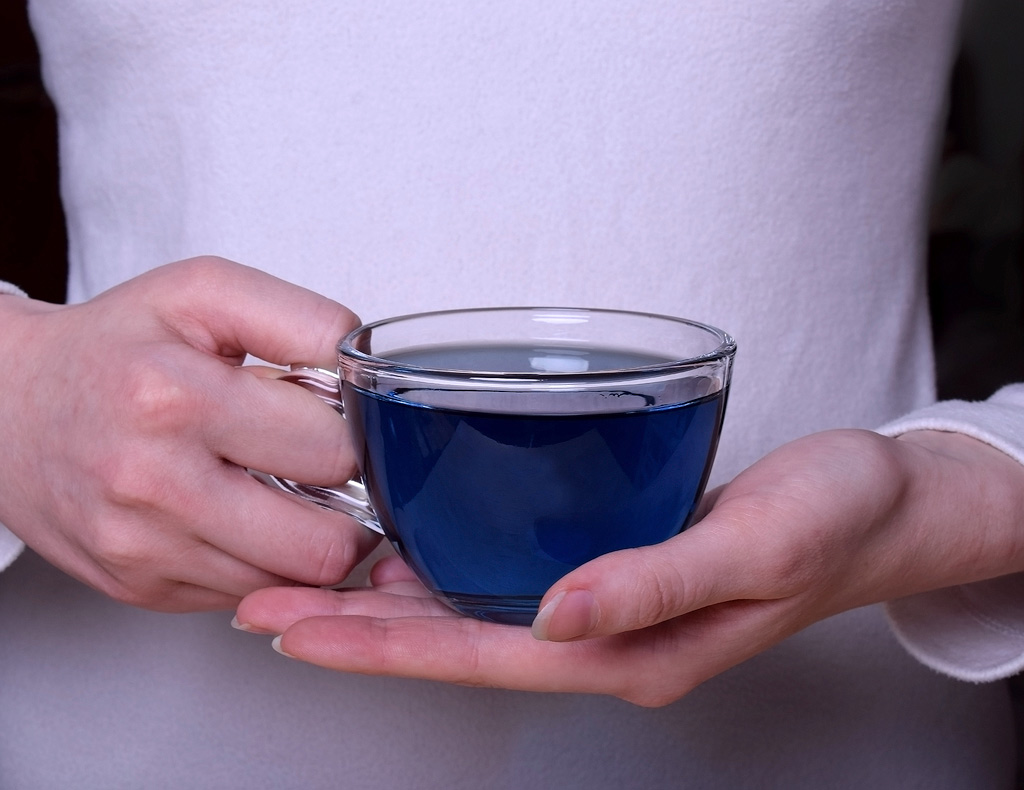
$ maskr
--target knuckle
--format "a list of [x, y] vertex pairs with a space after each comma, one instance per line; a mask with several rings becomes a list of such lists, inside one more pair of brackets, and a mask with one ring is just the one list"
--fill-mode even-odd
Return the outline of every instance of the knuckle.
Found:
[[[493, 687], [495, 684], [487, 679], [482, 671], [483, 663], [480, 644], [475, 638], [466, 642], [458, 661], [453, 662], [453, 667], [458, 668], [450, 681], [462, 686], [480, 688]], [[478, 633], [481, 629], [477, 623], [472, 626], [473, 631]]]
[[316, 302], [313, 306], [312, 320], [307, 323], [311, 327], [332, 326], [336, 335], [335, 340], [355, 328], [359, 325], [359, 319], [351, 310], [337, 302], [324, 298]]
[[186, 608], [177, 603], [168, 585], [153, 584], [142, 587], [123, 585], [118, 585], [110, 597], [119, 603], [137, 608], [167, 613], [185, 611]]
[[97, 590], [118, 603], [137, 608], [164, 613], [180, 613], [209, 608], [198, 603], [195, 595], [181, 596], [182, 591], [195, 591], [193, 585], [163, 577], [153, 568], [148, 554], [138, 554], [129, 549], [107, 558], [108, 564], [104, 569], [103, 579], [91, 583]]
[[122, 585], [124, 580], [129, 579], [132, 573], [148, 559], [148, 552], [136, 534], [130, 529], [113, 525], [104, 525], [103, 528], [92, 530], [89, 549], [92, 556], [110, 576], [114, 585]]
[[651, 708], [664, 707], [677, 701], [695, 688], [698, 683], [686, 678], [669, 674], [651, 683], [651, 678], [642, 676], [632, 678], [615, 696], [640, 707]]
[[140, 574], [138, 564], [145, 561], [145, 556], [131, 542], [120, 539], [111, 539], [107, 537], [93, 547], [93, 558], [103, 571], [100, 578], [91, 581], [92, 586], [111, 599], [119, 603], [135, 607], [149, 609], [160, 609], [168, 599], [159, 581], [147, 579]]
[[642, 559], [638, 574], [635, 593], [632, 597], [635, 607], [634, 617], [638, 627], [646, 627], [671, 619], [687, 609], [687, 602], [693, 597], [688, 580], [683, 578], [676, 567], [670, 562], [655, 561], [654, 556], [641, 550], [635, 550]]
[[172, 580], [167, 573], [168, 557], [161, 553], [148, 534], [138, 531], [137, 525], [109, 522], [101, 528], [92, 530], [87, 547], [94, 569], [85, 581], [112, 600], [133, 607], [162, 612], [177, 612], [196, 609], [183, 601], [178, 592], [192, 585]]
[[145, 275], [151, 286], [146, 298], [155, 306], [174, 311], [188, 311], [189, 307], [212, 293], [218, 293], [237, 279], [243, 266], [221, 257], [209, 255], [203, 255], [170, 263], [153, 270]]
[[116, 508], [132, 511], [153, 509], [168, 498], [168, 486], [167, 477], [160, 468], [154, 468], [149, 459], [138, 455], [127, 453], [121, 453], [107, 457], [101, 464], [100, 473], [103, 497], [108, 503]]
[[651, 690], [634, 690], [624, 693], [620, 698], [637, 706], [647, 708], [656, 708], [663, 707], [675, 701], [680, 696], [674, 694], [670, 695], [663, 692], [650, 691]]
[[205, 322], [201, 316], [202, 308], [197, 313], [197, 306], [209, 304], [211, 297], [230, 293], [239, 287], [239, 281], [245, 277], [246, 267], [217, 256], [204, 255], [176, 262], [164, 267], [157, 273], [168, 281], [154, 291], [151, 297], [167, 324], [183, 335], [206, 339]]
[[707, 668], [698, 661], [680, 664], [680, 631], [674, 624], [666, 623], [648, 630], [648, 639], [642, 660], [628, 673], [621, 677], [621, 685], [614, 695], [639, 707], [652, 708], [663, 707], [675, 702], [689, 693], [708, 677]]
[[129, 606], [145, 609], [152, 609], [156, 608], [154, 604], [155, 598], [143, 591], [120, 583], [110, 584], [103, 592], [114, 601]]
[[337, 527], [333, 527], [312, 531], [307, 548], [308, 556], [312, 558], [311, 566], [315, 569], [308, 582], [319, 586], [328, 586], [337, 584], [345, 579], [356, 564], [357, 554], [353, 541], [346, 539], [345, 532]]
[[238, 264], [221, 257], [213, 255], [202, 255], [177, 262], [174, 266], [175, 273], [180, 276], [194, 289], [204, 289], [217, 288], [232, 276], [232, 270], [239, 268]]
[[125, 415], [136, 428], [148, 434], [180, 433], [195, 419], [195, 414], [202, 404], [198, 391], [176, 368], [164, 361], [140, 358], [128, 363], [122, 373], [122, 389]]
[[354, 478], [359, 472], [355, 458], [349, 449], [349, 439], [343, 434], [340, 439], [335, 441], [328, 441], [327, 446], [322, 454], [327, 482], [332, 485], [340, 485]]

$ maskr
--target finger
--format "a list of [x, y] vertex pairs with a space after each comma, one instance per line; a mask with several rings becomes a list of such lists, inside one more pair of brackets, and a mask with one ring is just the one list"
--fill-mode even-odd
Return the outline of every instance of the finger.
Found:
[[295, 586], [293, 580], [264, 570], [241, 560], [209, 544], [203, 543], [195, 546], [193, 551], [177, 569], [172, 581], [181, 585], [205, 588], [214, 593], [219, 593], [231, 600], [232, 608], [244, 596], [256, 590], [273, 586]]
[[[501, 686], [514, 689], [562, 690], [572, 674], [559, 667], [555, 653], [562, 653], [561, 659], [578, 650], [577, 645], [542, 644], [530, 639], [528, 631], [516, 626], [496, 626], [457, 615], [444, 617], [389, 616], [398, 613], [384, 593], [375, 593], [381, 617], [347, 613], [347, 600], [336, 611], [347, 616], [314, 615], [298, 619], [282, 631], [280, 649], [288, 655], [332, 669], [363, 674], [418, 678], [475, 686]], [[555, 648], [539, 652], [538, 647]]]
[[152, 289], [151, 300], [159, 306], [167, 323], [194, 345], [222, 357], [240, 361], [248, 353], [275, 364], [305, 363], [331, 367], [336, 363], [335, 346], [340, 338], [359, 323], [351, 311], [330, 299], [260, 271], [218, 258], [204, 257], [179, 262], [155, 269], [136, 279], [137, 285]]
[[715, 516], [706, 519], [678, 536], [658, 545], [616, 552], [591, 561], [560, 580], [545, 594], [533, 626], [534, 636], [541, 640], [562, 641], [620, 633], [645, 628], [695, 610], [727, 601], [760, 598], [768, 587], [764, 582], [765, 569], [759, 566], [763, 552], [752, 541], [748, 532], [723, 517]]
[[380, 618], [354, 615], [350, 616], [316, 616], [298, 620], [284, 631], [276, 645], [286, 655], [339, 671], [432, 680], [469, 686], [552, 692], [612, 693], [623, 696], [639, 666], [630, 662], [654, 663], [652, 654], [627, 644], [615, 645], [608, 641], [557, 644], [536, 642], [523, 627], [488, 624], [465, 617], [420, 617]]
[[280, 634], [293, 622], [312, 616], [334, 614], [338, 612], [340, 592], [318, 588], [263, 588], [252, 593], [242, 599], [237, 606], [232, 626], [250, 632]]
[[201, 515], [202, 523], [194, 529], [201, 538], [230, 555], [280, 577], [316, 586], [326, 586], [339, 583], [379, 543], [379, 536], [343, 514], [321, 508], [292, 495], [273, 490], [255, 480], [239, 468], [225, 465], [218, 476], [209, 478], [206, 500], [208, 506]]
[[[150, 575], [140, 578], [133, 574], [118, 574], [115, 569], [96, 565], [90, 556], [82, 567], [66, 569], [69, 574], [111, 598], [125, 604], [159, 612], [170, 613], [223, 610], [235, 607], [244, 592], [231, 592], [209, 586], [211, 579], [222, 580], [227, 579], [238, 570], [217, 569], [210, 573], [204, 573], [203, 567], [182, 575], [194, 577], [197, 581], [193, 582], [181, 579], [156, 578]], [[241, 591], [248, 585], [228, 583], [219, 586], [236, 587]], [[46, 553], [41, 555], [50, 559]]]
[[239, 465], [307, 484], [325, 485], [340, 484], [352, 478], [357, 470], [347, 423], [333, 408], [315, 395], [292, 383], [250, 373], [248, 368], [219, 367], [208, 372], [209, 380], [224, 382], [211, 395], [203, 420], [208, 445], [213, 452]]
[[218, 456], [240, 465], [302, 482], [326, 485], [350, 480], [356, 469], [346, 422], [334, 409], [312, 393], [292, 383], [251, 373], [249, 369], [226, 365], [183, 344], [163, 344], [159, 353], [137, 358], [121, 370], [117, 393], [120, 417], [126, 428], [141, 438], [201, 446]]
[[240, 370], [260, 378], [267, 379], [280, 379], [285, 376], [290, 375], [291, 371], [288, 369], [273, 367], [267, 365], [251, 364], [238, 367]]
[[192, 585], [185, 583], [176, 583], [171, 587], [166, 595], [160, 597], [157, 603], [144, 607], [151, 610], [166, 613], [186, 613], [204, 611], [218, 611], [229, 610], [238, 604], [238, 597], [201, 586]]
[[[201, 529], [193, 529], [189, 522], [170, 515], [148, 512], [106, 524], [118, 538], [102, 537], [94, 544], [84, 532], [72, 543], [78, 562], [66, 567], [72, 575], [120, 602], [157, 611], [185, 611], [193, 609], [232, 608], [243, 595], [263, 587], [294, 584], [293, 579], [272, 573], [225, 552], [200, 537]], [[52, 553], [44, 548], [39, 552], [52, 562]]]
[[[376, 587], [391, 583], [404, 582], [412, 582], [419, 584], [417, 578], [411, 568], [398, 556], [388, 556], [375, 563], [370, 572], [370, 583]], [[430, 595], [429, 591], [420, 584], [419, 586], [424, 595]]]
[[246, 630], [278, 634], [282, 633], [295, 622], [312, 617], [344, 615], [371, 615], [393, 617], [428, 617], [435, 616], [460, 617], [436, 598], [410, 594], [408, 582], [386, 588], [329, 590], [317, 588], [288, 588], [276, 587], [259, 589], [244, 597], [238, 605], [235, 620]]
[[[535, 691], [610, 694], [641, 705], [656, 706], [676, 700], [707, 679], [748, 658], [798, 630], [779, 602], [737, 602], [707, 608], [642, 631], [568, 643], [538, 642], [524, 628], [486, 623], [463, 617], [432, 617], [316, 616], [299, 619], [285, 630], [276, 645], [283, 654], [339, 671], [426, 679], [457, 684]], [[390, 607], [378, 598], [382, 614]]]

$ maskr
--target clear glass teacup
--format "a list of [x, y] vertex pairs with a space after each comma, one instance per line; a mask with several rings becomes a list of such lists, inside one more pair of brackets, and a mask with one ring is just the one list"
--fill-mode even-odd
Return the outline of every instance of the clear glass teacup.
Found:
[[362, 479], [337, 488], [308, 486], [255, 472], [264, 481], [351, 516], [385, 535], [423, 583], [437, 596], [459, 612], [493, 622], [530, 624], [545, 591], [560, 577], [597, 556], [617, 550], [660, 543], [690, 524], [709, 476], [723, 420], [736, 344], [727, 333], [702, 323], [674, 317], [614, 310], [542, 307], [538, 308], [483, 308], [408, 315], [367, 324], [348, 334], [338, 345], [338, 372], [302, 368], [289, 376], [333, 404], [348, 422]]

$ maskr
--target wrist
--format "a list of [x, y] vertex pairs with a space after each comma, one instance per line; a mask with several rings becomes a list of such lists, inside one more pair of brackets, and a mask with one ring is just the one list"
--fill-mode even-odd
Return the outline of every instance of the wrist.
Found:
[[35, 318], [62, 308], [60, 306], [32, 299], [20, 292], [8, 291], [0, 294], [0, 362], [8, 371], [14, 366], [30, 360], [31, 348], [43, 330]]
[[934, 539], [948, 539], [958, 558], [955, 578], [948, 579], [949, 584], [961, 584], [1024, 571], [1024, 466], [1008, 454], [974, 437], [951, 431], [913, 430], [896, 437], [901, 446], [910, 451], [909, 460], [916, 472], [918, 490], [928, 501], [926, 520], [932, 523], [955, 524], [959, 534], [939, 531]]

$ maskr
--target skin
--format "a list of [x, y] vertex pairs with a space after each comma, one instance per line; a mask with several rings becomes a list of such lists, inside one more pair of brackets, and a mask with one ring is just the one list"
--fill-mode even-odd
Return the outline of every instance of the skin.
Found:
[[810, 435], [781, 447], [708, 496], [703, 518], [686, 532], [659, 546], [614, 553], [594, 560], [563, 578], [547, 592], [533, 629], [489, 624], [458, 616], [430, 597], [398, 559], [384, 560], [372, 570], [372, 588], [340, 592], [308, 589], [264, 589], [247, 596], [237, 610], [236, 625], [246, 630], [280, 634], [274, 645], [284, 654], [339, 671], [424, 678], [472, 686], [610, 694], [646, 707], [671, 703], [705, 681], [817, 621], [842, 611], [929, 590], [1024, 570], [1024, 533], [1019, 524], [1024, 508], [1024, 468], [994, 448], [959, 434], [918, 431], [893, 440], [867, 431], [839, 430]]
[[246, 467], [322, 485], [339, 484], [355, 472], [343, 421], [313, 394], [276, 379], [277, 370], [241, 366], [247, 353], [276, 364], [333, 366], [335, 341], [358, 321], [338, 303], [220, 258], [200, 258], [164, 266], [77, 306], [54, 306], [10, 296], [0, 297], [0, 355], [9, 371], [0, 400], [0, 441], [7, 464], [0, 473], [0, 520], [49, 561], [117, 600], [165, 612], [237, 607], [236, 624], [246, 630], [280, 635], [275, 644], [287, 655], [340, 671], [426, 678], [468, 685], [610, 694], [648, 707], [672, 702], [706, 680], [821, 619], [858, 606], [1024, 570], [1024, 468], [1001, 452], [963, 435], [919, 431], [892, 440], [867, 431], [841, 430], [810, 435], [779, 448], [706, 498], [698, 523], [666, 544], [599, 557], [563, 578], [548, 591], [533, 629], [487, 624], [457, 615], [430, 597], [399, 559], [387, 558], [372, 569], [371, 587], [337, 592], [318, 588], [341, 581], [377, 542], [374, 535], [345, 518], [264, 487], [246, 474]]
[[241, 366], [247, 352], [274, 364], [307, 363], [334, 366], [334, 343], [359, 320], [339, 304], [255, 270], [216, 258], [198, 258], [158, 268], [78, 306], [56, 306], [12, 296], [0, 297], [0, 356], [9, 372], [0, 401], [0, 442], [7, 465], [0, 476], [0, 521], [53, 564], [117, 600], [164, 612], [232, 608], [248, 592], [270, 585], [337, 583], [374, 546], [376, 539], [352, 521], [267, 488], [246, 474], [246, 466], [310, 483], [333, 484], [349, 478], [354, 470], [343, 420], [312, 394], [276, 378], [277, 370]]

